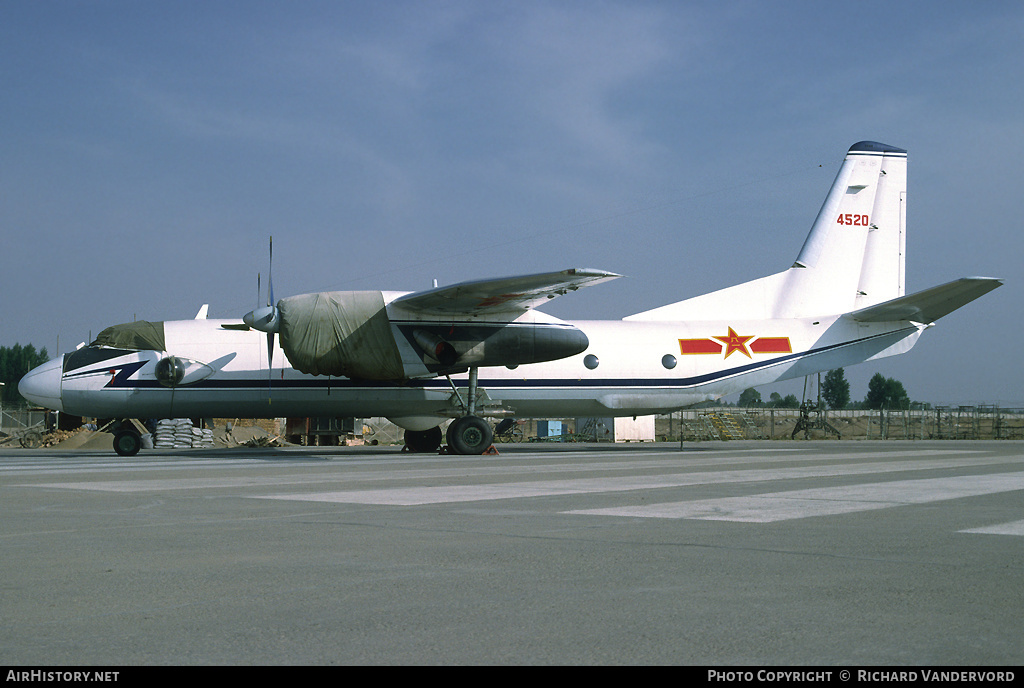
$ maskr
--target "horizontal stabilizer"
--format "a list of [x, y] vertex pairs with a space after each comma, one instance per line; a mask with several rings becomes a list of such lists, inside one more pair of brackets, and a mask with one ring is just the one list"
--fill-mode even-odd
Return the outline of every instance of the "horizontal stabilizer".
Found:
[[544, 303], [551, 299], [586, 286], [592, 286], [622, 276], [615, 273], [589, 269], [570, 269], [564, 271], [486, 280], [471, 281], [409, 294], [396, 299], [393, 304], [408, 310], [424, 313], [470, 315], [528, 310]]
[[1004, 281], [996, 278], [976, 277], [968, 277], [912, 294], [900, 297], [847, 314], [851, 319], [861, 322], [911, 321], [926, 324], [933, 322], [1002, 285]]

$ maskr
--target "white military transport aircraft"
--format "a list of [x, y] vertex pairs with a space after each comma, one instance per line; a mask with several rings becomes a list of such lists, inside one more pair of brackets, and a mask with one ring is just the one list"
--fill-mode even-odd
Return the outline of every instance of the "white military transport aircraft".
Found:
[[[493, 431], [486, 419], [514, 415], [525, 417], [632, 416], [667, 412], [748, 388], [906, 352], [934, 321], [1003, 284], [996, 278], [969, 277], [905, 296], [906, 150], [873, 142], [852, 145], [794, 264], [780, 273], [613, 321], [563, 321], [534, 309], [557, 296], [619, 277], [614, 273], [585, 269], [462, 283], [421, 292], [351, 291], [313, 293], [282, 299], [245, 315], [242, 321], [205, 319], [205, 307], [193, 321], [132, 322], [103, 330], [94, 342], [34, 369], [20, 383], [19, 392], [34, 403], [71, 414], [102, 418], [384, 416], [406, 429], [406, 444], [415, 451], [436, 451], [442, 443], [441, 424], [453, 418], [445, 437], [450, 451], [479, 455], [491, 445]], [[124, 456], [136, 453], [141, 445], [138, 433], [126, 422], [115, 435], [115, 449]]]

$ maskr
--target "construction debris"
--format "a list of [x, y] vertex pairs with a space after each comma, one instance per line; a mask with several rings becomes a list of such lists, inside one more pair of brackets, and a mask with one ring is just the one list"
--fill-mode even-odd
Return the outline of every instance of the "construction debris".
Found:
[[253, 437], [239, 446], [250, 448], [274, 448], [287, 446], [281, 439], [280, 436], [270, 437], [262, 436], [264, 437]]

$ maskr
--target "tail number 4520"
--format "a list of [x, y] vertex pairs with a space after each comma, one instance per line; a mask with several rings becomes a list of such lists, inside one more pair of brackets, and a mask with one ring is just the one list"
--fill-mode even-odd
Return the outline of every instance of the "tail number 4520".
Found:
[[853, 214], [848, 213], [844, 214], [840, 214], [838, 217], [837, 223], [841, 225], [862, 226], [869, 226], [869, 216], [865, 214]]

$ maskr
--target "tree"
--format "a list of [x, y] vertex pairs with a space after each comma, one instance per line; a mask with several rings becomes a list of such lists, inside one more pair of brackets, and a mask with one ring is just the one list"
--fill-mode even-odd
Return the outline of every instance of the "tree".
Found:
[[869, 409], [908, 409], [910, 405], [910, 399], [902, 383], [892, 378], [886, 378], [881, 373], [877, 373], [869, 380], [868, 393], [863, 404]]
[[1, 389], [3, 406], [12, 405], [23, 405], [26, 401], [18, 394], [17, 386], [22, 377], [30, 370], [50, 359], [45, 348], [38, 352], [32, 344], [23, 347], [17, 343], [12, 347], [0, 346], [0, 382], [5, 383]]
[[793, 394], [789, 394], [784, 397], [783, 398], [779, 392], [771, 392], [770, 399], [765, 405], [770, 408], [789, 409], [796, 409], [800, 407], [800, 400]]
[[800, 408], [800, 402], [795, 394], [789, 394], [780, 401], [778, 407], [781, 408], [792, 409], [796, 409]]
[[759, 406], [763, 404], [760, 392], [753, 388], [746, 388], [741, 394], [738, 401], [738, 406], [743, 407]]
[[851, 402], [850, 391], [850, 385], [845, 377], [845, 373], [843, 368], [833, 370], [829, 371], [826, 375], [821, 387], [822, 396], [830, 409], [843, 409]]

